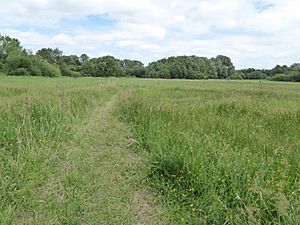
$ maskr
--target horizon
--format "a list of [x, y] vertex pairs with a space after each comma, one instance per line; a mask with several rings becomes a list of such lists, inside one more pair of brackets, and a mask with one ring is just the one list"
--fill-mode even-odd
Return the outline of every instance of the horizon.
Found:
[[190, 0], [186, 2], [181, 0], [160, 2], [156, 0], [145, 0], [125, 2], [116, 0], [111, 1], [81, 0], [60, 2], [56, 0], [23, 0], [7, 2], [0, 0], [2, 5], [0, 12], [3, 18], [0, 27], [0, 34], [17, 38], [25, 48], [35, 52], [42, 48], [58, 48], [68, 55], [78, 55], [85, 53], [91, 57], [97, 57], [109, 55], [122, 59], [126, 58], [140, 60], [146, 65], [151, 62], [172, 56], [193, 55], [210, 58], [222, 55], [229, 56], [237, 69], [247, 68], [270, 69], [278, 65], [289, 65], [300, 62], [300, 44], [297, 40], [300, 36], [300, 16], [297, 12], [300, 3], [295, 0], [280, 1], [276, 0], [250, 0], [234, 0], [227, 2], [219, 0], [203, 1]]

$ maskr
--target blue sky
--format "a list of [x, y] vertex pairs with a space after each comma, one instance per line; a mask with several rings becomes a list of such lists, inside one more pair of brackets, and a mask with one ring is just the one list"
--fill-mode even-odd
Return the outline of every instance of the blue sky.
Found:
[[211, 57], [221, 54], [231, 57], [237, 68], [253, 67], [260, 68], [270, 68], [278, 64], [285, 64], [289, 65], [295, 62], [300, 62], [300, 16], [299, 12], [300, 1], [296, 0], [195, 0], [133, 0], [129, 1], [117, 0], [27, 0], [0, 0], [0, 12], [1, 18], [0, 33], [18, 38], [22, 43], [24, 47], [35, 51], [43, 47], [58, 47], [66, 54], [77, 54], [86, 53], [92, 57], [111, 55], [121, 58], [140, 59], [146, 64], [157, 59], [173, 55], [195, 55]]

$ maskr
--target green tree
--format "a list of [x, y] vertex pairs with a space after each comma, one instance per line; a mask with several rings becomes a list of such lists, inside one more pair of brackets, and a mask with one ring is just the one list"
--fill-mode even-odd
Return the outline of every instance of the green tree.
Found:
[[86, 54], [81, 54], [81, 56], [79, 58], [80, 63], [82, 64], [87, 63], [90, 59], [88, 55]]
[[145, 75], [144, 63], [143, 65], [143, 63], [137, 60], [133, 60], [125, 59], [120, 61], [121, 66], [123, 67], [127, 76], [142, 77], [146, 76]]
[[39, 50], [38, 50], [36, 54], [37, 55], [41, 57], [49, 63], [52, 64], [58, 64], [60, 59], [63, 55], [63, 52], [57, 48], [54, 49], [50, 48], [43, 48]]
[[221, 79], [225, 79], [231, 76], [235, 75], [236, 71], [235, 72], [235, 68], [230, 58], [226, 56], [220, 55], [216, 56], [218, 57], [212, 59], [214, 66], [216, 70], [217, 76], [217, 78]]
[[0, 35], [0, 71], [6, 72], [5, 71], [8, 57], [12, 56], [13, 57], [18, 55], [22, 55], [27, 54], [26, 50], [22, 47], [20, 41], [14, 38], [12, 38], [8, 36], [4, 36]]
[[288, 72], [288, 67], [286, 66], [282, 66], [278, 65], [271, 70], [271, 75], [278, 74], [283, 74], [287, 72]]
[[5, 71], [8, 75], [29, 75], [29, 68], [30, 68], [32, 63], [28, 55], [15, 52], [14, 53], [10, 53], [10, 55], [6, 58]]
[[88, 61], [82, 65], [81, 73], [85, 76], [104, 77], [114, 76], [116, 77], [125, 76], [125, 70], [122, 66], [122, 63], [119, 62], [121, 61], [111, 56], [103, 56], [105, 57], [94, 58]]
[[251, 72], [247, 74], [247, 79], [264, 79], [266, 78], [266, 74], [265, 74], [258, 70]]

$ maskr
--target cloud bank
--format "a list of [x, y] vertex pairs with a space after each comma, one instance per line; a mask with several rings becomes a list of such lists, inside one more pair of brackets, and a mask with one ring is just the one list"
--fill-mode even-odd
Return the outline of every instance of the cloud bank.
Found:
[[14, 0], [8, 1], [0, 0], [0, 12], [1, 18], [0, 33], [18, 38], [23, 43], [24, 47], [34, 50], [44, 47], [58, 47], [66, 54], [77, 54], [86, 53], [93, 57], [110, 54], [120, 58], [140, 59], [146, 63], [164, 57], [175, 55], [195, 55], [211, 57], [221, 54], [231, 57], [237, 68], [251, 67], [264, 68], [269, 68], [279, 64], [291, 64], [295, 62], [300, 62], [300, 16], [299, 12], [300, 4], [299, 0], [230, 0], [226, 1], [222, 0], [132, 0], [128, 1], [118, 0]]

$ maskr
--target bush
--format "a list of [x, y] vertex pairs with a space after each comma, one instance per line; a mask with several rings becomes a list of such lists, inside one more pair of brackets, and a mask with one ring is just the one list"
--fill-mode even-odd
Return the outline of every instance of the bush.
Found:
[[266, 74], [263, 73], [259, 71], [254, 71], [248, 74], [247, 75], [247, 79], [264, 79], [266, 78]]
[[30, 75], [35, 76], [42, 76], [42, 74], [41, 69], [37, 66], [33, 66], [30, 70]]
[[31, 62], [30, 58], [27, 55], [23, 54], [13, 54], [8, 57], [6, 63], [5, 68], [4, 70], [10, 75], [19, 75], [17, 76], [27, 75], [29, 74], [28, 70], [31, 66]]
[[273, 75], [273, 76], [269, 78], [269, 80], [274, 81], [290, 81], [290, 76], [287, 74], [275, 74], [277, 75]]
[[28, 70], [25, 68], [17, 68], [17, 69], [13, 71], [13, 75], [18, 76], [28, 76], [29, 74]]
[[131, 69], [126, 70], [126, 76], [135, 77], [141, 77], [139, 78], [145, 77], [146, 72], [145, 68], [141, 67], [143, 68], [140, 67], [136, 67]]
[[73, 71], [71, 68], [64, 64], [60, 65], [61, 74], [64, 76], [75, 77], [81, 77], [82, 75], [81, 73], [77, 71]]
[[39, 57], [33, 56], [32, 55], [31, 60], [30, 75], [35, 76], [42, 76], [41, 66], [43, 63], [42, 59]]
[[31, 61], [30, 74], [34, 76], [41, 76], [52, 77], [56, 77], [61, 75], [61, 73], [60, 69], [56, 66], [49, 63], [45, 60], [38, 56], [32, 56], [30, 57]]
[[241, 74], [240, 73], [236, 73], [228, 77], [229, 80], [242, 80], [243, 78]]
[[186, 77], [188, 79], [207, 79], [207, 77], [204, 73], [196, 71], [193, 71], [189, 73]]
[[2, 71], [4, 67], [3, 61], [2, 63], [0, 60], [0, 71]]
[[24, 54], [15, 54], [17, 55], [12, 55], [8, 57], [6, 67], [5, 65], [5, 70], [9, 75], [26, 76], [31, 75], [35, 76], [39, 76], [56, 77], [61, 75], [61, 73], [58, 67], [54, 65], [49, 64], [48, 62], [37, 56], [28, 55]]
[[274, 81], [282, 81], [289, 82], [287, 81], [294, 82], [300, 82], [300, 72], [295, 72], [297, 71], [287, 74], [277, 74], [272, 76], [269, 80]]
[[58, 67], [48, 63], [49, 62], [47, 62], [43, 60], [43, 63], [41, 65], [41, 71], [43, 76], [50, 77], [56, 77], [61, 76], [61, 72], [59, 68]]
[[290, 76], [292, 81], [296, 82], [300, 82], [300, 71], [296, 72], [292, 72]]
[[71, 71], [71, 77], [77, 78], [82, 76], [80, 72], [76, 71]]
[[72, 71], [70, 70], [66, 64], [62, 64], [59, 66], [61, 71], [62, 76], [71, 76], [72, 75]]

